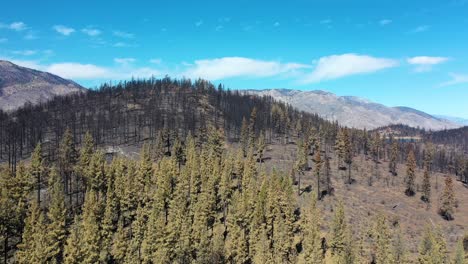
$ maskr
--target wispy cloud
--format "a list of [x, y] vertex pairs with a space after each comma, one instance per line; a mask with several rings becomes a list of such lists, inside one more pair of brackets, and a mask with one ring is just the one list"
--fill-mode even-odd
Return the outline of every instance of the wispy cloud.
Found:
[[111, 46], [118, 48], [134, 47], [138, 46], [135, 44], [128, 43], [124, 42], [117, 42], [115, 43]]
[[330, 19], [323, 19], [325, 20], [321, 20], [319, 23], [323, 25], [327, 25], [332, 23], [332, 20]]
[[136, 59], [132, 58], [114, 58], [114, 62], [119, 63], [117, 64], [127, 65], [136, 61]]
[[379, 21], [379, 24], [383, 26], [387, 25], [393, 22], [392, 20], [388, 19], [383, 19]]
[[448, 81], [440, 84], [439, 86], [442, 87], [450, 86], [459, 84], [463, 84], [468, 83], [468, 74], [450, 73], [451, 80]]
[[9, 40], [7, 38], [0, 38], [0, 43], [5, 43]]
[[23, 22], [13, 22], [13, 23], [5, 25], [6, 24], [2, 24], [1, 23], [0, 28], [7, 28], [11, 30], [18, 31], [22, 31], [28, 29], [27, 25]]
[[155, 59], [150, 59], [149, 62], [153, 64], [161, 64], [162, 60], [163, 59], [157, 58], [153, 58]]
[[65, 35], [63, 36], [68, 36], [76, 31], [74, 30], [76, 29], [62, 25], [56, 25], [52, 27], [54, 28], [53, 29], [60, 34]]
[[37, 51], [35, 50], [15, 50], [17, 51], [12, 51], [13, 54], [18, 55], [25, 56], [29, 56], [37, 54]]
[[426, 72], [431, 70], [432, 66], [443, 63], [449, 60], [449, 58], [445, 57], [440, 57], [420, 56], [415, 56], [417, 57], [412, 57], [407, 59], [407, 63], [413, 65], [417, 66], [415, 69], [416, 72]]
[[280, 23], [278, 22], [276, 22], [272, 25], [275, 27], [279, 27], [280, 25]]
[[121, 38], [125, 38], [129, 39], [130, 38], [134, 38], [134, 34], [128, 32], [120, 31], [113, 31], [113, 35]]
[[395, 67], [399, 65], [398, 61], [392, 59], [372, 57], [373, 56], [355, 54], [349, 53], [350, 54], [335, 55], [323, 57], [319, 59], [314, 70], [305, 76], [301, 81], [301, 83], [313, 83], [359, 74], [371, 73], [385, 69]]
[[14, 63], [21, 66], [52, 73], [67, 79], [80, 80], [87, 80], [126, 79], [134, 77], [137, 78], [147, 78], [153, 76], [160, 77], [164, 76], [160, 70], [149, 67], [133, 67], [130, 65], [123, 65], [117, 64], [116, 67], [106, 67], [93, 64], [86, 64], [74, 62], [68, 62], [48, 64], [43, 64], [38, 61], [30, 60], [17, 60], [9, 58], [2, 58], [13, 62]]
[[419, 33], [427, 31], [430, 29], [430, 26], [426, 25], [422, 25], [420, 26], [419, 26], [411, 30], [410, 33]]
[[90, 27], [86, 27], [88, 28], [85, 28], [81, 30], [83, 33], [88, 35], [89, 36], [94, 37], [100, 35], [102, 32], [98, 29]]
[[198, 27], [202, 26], [204, 22], [202, 21], [204, 20], [200, 20], [196, 22], [195, 25], [197, 27]]
[[225, 26], [219, 25], [215, 28], [215, 31], [221, 31], [224, 27]]
[[276, 61], [265, 61], [242, 57], [225, 57], [221, 58], [201, 60], [196, 60], [186, 71], [182, 73], [183, 76], [191, 78], [205, 78], [211, 80], [216, 80], [235, 77], [245, 77], [249, 78], [256, 77], [269, 77], [283, 74], [287, 74], [297, 70], [309, 67], [310, 66], [296, 63], [283, 63]]

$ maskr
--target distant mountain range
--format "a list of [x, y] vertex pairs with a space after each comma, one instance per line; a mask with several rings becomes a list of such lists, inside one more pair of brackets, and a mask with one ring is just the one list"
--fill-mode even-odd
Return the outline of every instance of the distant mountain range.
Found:
[[[284, 89], [269, 89], [267, 90], [246, 90], [247, 93], [261, 96], [266, 95], [290, 104], [300, 110], [316, 114], [329, 120], [337, 121], [343, 125], [351, 127], [372, 129], [393, 124], [400, 124], [434, 130], [439, 130], [457, 128], [468, 124], [468, 120], [444, 116], [435, 116], [407, 107], [388, 107], [362, 98], [351, 96], [338, 96], [332, 93], [323, 91], [304, 91]], [[28, 103], [35, 104], [49, 100], [55, 96], [85, 91], [83, 87], [74, 82], [49, 73], [39, 71], [19, 66], [7, 61], [0, 60], [0, 109], [4, 111], [12, 111]]]
[[70, 93], [84, 91], [85, 89], [74, 82], [49, 73], [39, 71], [19, 66], [8, 61], [0, 60], [0, 109], [4, 111], [10, 111], [18, 108], [29, 102], [33, 104], [46, 101], [58, 95], [65, 95]]
[[372, 129], [393, 124], [402, 124], [410, 126], [433, 130], [439, 130], [457, 128], [463, 126], [463, 123], [459, 123], [455, 120], [433, 116], [418, 110], [407, 107], [388, 107], [384, 105], [372, 102], [366, 99], [352, 96], [338, 96], [332, 93], [318, 90], [312, 91], [304, 91], [285, 89], [268, 89], [266, 90], [247, 90], [246, 93], [264, 96], [270, 96], [277, 100], [287, 103], [303, 111], [314, 113], [329, 120], [338, 121], [340, 124], [351, 127], [365, 129]]
[[468, 119], [457, 117], [442, 115], [435, 115], [435, 117], [451, 121], [458, 124], [465, 126], [468, 126]]

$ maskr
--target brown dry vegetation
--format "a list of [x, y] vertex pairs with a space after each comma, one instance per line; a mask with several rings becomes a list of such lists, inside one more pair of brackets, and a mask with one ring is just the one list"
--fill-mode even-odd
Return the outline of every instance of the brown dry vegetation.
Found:
[[[454, 221], [446, 221], [438, 214], [439, 202], [439, 197], [443, 190], [444, 180], [445, 175], [438, 173], [432, 173], [431, 178], [432, 194], [430, 207], [420, 199], [419, 187], [422, 180], [423, 171], [418, 169], [416, 181], [418, 188], [418, 192], [414, 197], [409, 197], [404, 194], [404, 180], [406, 168], [404, 164], [398, 164], [398, 176], [393, 177], [388, 171], [388, 162], [382, 161], [378, 165], [378, 175], [376, 175], [374, 162], [363, 155], [355, 157], [352, 170], [354, 183], [350, 185], [344, 183], [347, 172], [338, 170], [336, 162], [331, 153], [331, 161], [332, 179], [334, 190], [334, 196], [325, 196], [319, 204], [323, 213], [324, 223], [330, 223], [333, 215], [333, 209], [339, 200], [343, 201], [348, 219], [355, 233], [366, 232], [372, 228], [374, 217], [380, 213], [385, 215], [394, 229], [399, 225], [402, 229], [407, 247], [413, 258], [417, 255], [419, 245], [424, 229], [428, 225], [439, 226], [444, 232], [450, 253], [454, 251], [457, 240], [468, 231], [468, 188], [458, 181], [454, 181], [454, 187], [457, 204]], [[289, 174], [294, 163], [296, 152], [296, 144], [281, 145], [277, 144], [271, 144], [267, 147], [264, 164], [267, 170], [275, 169]], [[313, 170], [308, 170], [302, 180], [304, 189], [314, 190], [316, 180], [313, 174]], [[298, 203], [306, 206], [311, 196], [305, 190], [298, 199]], [[369, 178], [373, 174], [373, 184], [369, 187]], [[312, 157], [309, 156], [309, 166], [313, 166]], [[438, 189], [436, 189], [436, 177], [438, 177]], [[325, 234], [327, 230], [323, 230]]]

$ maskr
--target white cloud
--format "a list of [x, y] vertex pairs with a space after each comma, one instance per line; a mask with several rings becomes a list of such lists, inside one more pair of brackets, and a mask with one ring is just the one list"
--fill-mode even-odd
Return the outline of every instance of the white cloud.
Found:
[[113, 31], [113, 35], [121, 38], [133, 38], [134, 36], [134, 34], [122, 31]]
[[148, 61], [151, 63], [154, 64], [161, 64], [162, 60], [163, 59], [158, 58], [155, 58]]
[[52, 28], [57, 32], [65, 36], [69, 36], [71, 34], [75, 32], [75, 29], [66, 26], [60, 25], [56, 25]]
[[148, 78], [153, 76], [160, 77], [165, 75], [160, 70], [149, 67], [143, 67], [137, 68], [130, 65], [124, 65], [118, 64], [114, 67], [107, 67], [90, 64], [85, 64], [74, 62], [68, 62], [48, 64], [43, 64], [35, 60], [18, 60], [6, 57], [1, 59], [10, 61], [15, 64], [25, 67], [51, 73], [67, 79], [80, 80], [107, 80], [111, 79], [115, 80], [128, 79], [133, 77], [138, 78]]
[[430, 26], [426, 25], [423, 25], [419, 26], [410, 31], [410, 33], [417, 33], [424, 32], [428, 30], [429, 30]]
[[8, 58], [2, 58], [2, 59], [10, 61], [13, 63], [23, 67], [25, 67], [38, 70], [44, 70], [44, 66], [40, 65], [38, 61], [32, 60], [19, 60]]
[[114, 58], [114, 62], [119, 63], [117, 64], [122, 64], [126, 65], [132, 63], [136, 61], [136, 59], [132, 58]]
[[460, 84], [468, 83], [468, 74], [463, 74], [453, 73], [448, 74], [451, 76], [451, 80], [450, 80], [439, 85], [441, 87], [450, 86]]
[[387, 25], [393, 22], [392, 20], [387, 19], [383, 19], [379, 21], [379, 24], [383, 26]]
[[201, 27], [199, 26], [203, 25], [204, 21], [203, 23], [203, 20], [200, 20], [196, 22], [195, 25], [197, 27]]
[[398, 61], [392, 59], [382, 58], [378, 58], [366, 55], [351, 54], [335, 55], [323, 57], [319, 59], [313, 72], [305, 76], [301, 82], [304, 83], [311, 83], [334, 79], [352, 75], [370, 73], [389, 68], [398, 66]]
[[112, 46], [118, 48], [124, 48], [133, 47], [137, 47], [138, 45], [134, 43], [121, 42], [117, 42], [112, 45]]
[[415, 56], [417, 57], [408, 58], [407, 61], [409, 64], [418, 65], [433, 65], [437, 64], [442, 63], [448, 60], [448, 58], [446, 57], [439, 57], [421, 56]]
[[97, 66], [92, 64], [68, 63], [56, 63], [46, 67], [45, 70], [48, 72], [55, 74], [64, 78], [73, 79], [92, 79], [105, 78], [111, 76], [111, 71], [106, 68]]
[[416, 57], [412, 57], [407, 59], [407, 62], [412, 65], [416, 65], [415, 72], [426, 72], [431, 70], [433, 65], [436, 65], [447, 61], [450, 58], [444, 57], [436, 57], [422, 56], [418, 56]]
[[18, 51], [14, 51], [11, 53], [18, 55], [25, 56], [29, 56], [34, 55], [38, 52], [35, 50], [16, 50]]
[[201, 60], [196, 60], [193, 65], [188, 68], [182, 75], [191, 78], [203, 78], [211, 80], [216, 80], [234, 77], [266, 77], [291, 73], [297, 70], [310, 67], [306, 65], [294, 63], [285, 63], [285, 64], [275, 61], [264, 61], [241, 57], [225, 57], [221, 58]]
[[27, 25], [25, 23], [21, 22], [14, 22], [8, 25], [8, 27], [9, 29], [17, 31], [22, 31], [26, 29], [27, 29]]
[[100, 30], [93, 28], [85, 28], [81, 30], [83, 33], [89, 35], [87, 36], [92, 36], [92, 37], [100, 35], [102, 32]]

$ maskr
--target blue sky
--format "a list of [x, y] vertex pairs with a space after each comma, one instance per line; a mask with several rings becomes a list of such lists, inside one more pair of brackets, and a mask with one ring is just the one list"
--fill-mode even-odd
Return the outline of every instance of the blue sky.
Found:
[[16, 0], [3, 3], [0, 19], [0, 57], [25, 66], [48, 71], [73, 80], [87, 87], [93, 87], [105, 81], [127, 79], [132, 77], [165, 76], [196, 78], [203, 77], [233, 89], [288, 88], [306, 90], [322, 89], [342, 95], [356, 95], [391, 106], [409, 106], [434, 114], [441, 114], [468, 118], [468, 0], [408, 1], [393, 0], [317, 1], [294, 0], [286, 1], [112, 1], [34, 1]]

